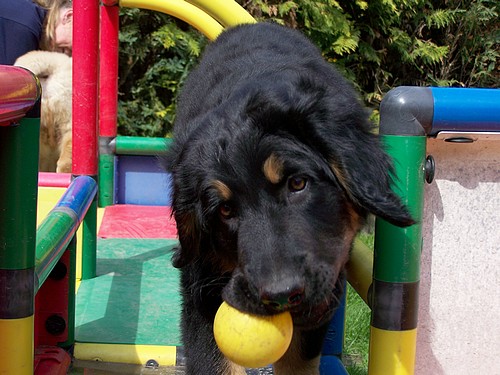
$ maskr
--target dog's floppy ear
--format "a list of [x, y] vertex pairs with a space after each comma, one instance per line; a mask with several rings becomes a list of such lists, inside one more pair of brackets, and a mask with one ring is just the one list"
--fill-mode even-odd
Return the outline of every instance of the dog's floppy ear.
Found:
[[177, 230], [180, 246], [176, 248], [172, 256], [172, 263], [174, 267], [181, 268], [189, 264], [198, 256], [201, 239], [201, 219], [199, 210], [196, 203], [197, 199], [196, 189], [190, 181], [191, 176], [181, 172], [180, 164], [185, 156], [185, 151], [180, 144], [175, 142], [170, 147], [167, 153], [161, 157], [161, 162], [165, 169], [173, 175], [176, 175], [171, 186], [172, 192], [172, 215], [176, 222]]
[[408, 210], [391, 188], [392, 182], [391, 176], [393, 168], [389, 158], [381, 148], [377, 139], [373, 139], [370, 143], [355, 145], [354, 155], [342, 147], [337, 154], [329, 159], [330, 167], [351, 200], [357, 205], [395, 225], [405, 227], [415, 223]]
[[392, 184], [393, 165], [391, 159], [385, 152], [378, 136], [371, 132], [369, 123], [365, 116], [364, 112], [360, 107], [356, 114], [351, 112], [349, 119], [344, 118], [342, 122], [337, 124], [338, 130], [334, 133], [323, 128], [320, 136], [326, 149], [324, 153], [331, 169], [348, 196], [358, 206], [382, 218], [395, 225], [403, 227], [411, 225], [415, 223], [408, 210], [391, 188]]
[[197, 201], [197, 194], [193, 183], [190, 183], [190, 176], [180, 172], [179, 165], [182, 153], [177, 150], [172, 148], [165, 156], [163, 160], [167, 168], [166, 169], [177, 176], [172, 186], [173, 193], [172, 198], [172, 214], [176, 222], [178, 236], [180, 245], [175, 251], [172, 257], [172, 263], [174, 267], [181, 268], [192, 262], [199, 254], [199, 250], [201, 239], [201, 216]]

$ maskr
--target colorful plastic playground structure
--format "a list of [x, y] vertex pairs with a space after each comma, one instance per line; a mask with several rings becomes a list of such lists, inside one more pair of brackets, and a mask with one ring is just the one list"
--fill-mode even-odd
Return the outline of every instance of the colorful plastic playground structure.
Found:
[[[180, 297], [178, 291], [178, 272], [170, 265], [170, 250], [177, 245], [175, 224], [170, 217], [169, 176], [157, 164], [156, 157], [167, 149], [169, 140], [117, 136], [118, 7], [135, 7], [164, 12], [187, 22], [212, 40], [226, 27], [255, 20], [233, 0], [104, 0], [74, 0], [74, 29], [86, 31], [85, 38], [73, 38], [73, 174], [38, 173], [39, 100], [41, 89], [37, 78], [24, 69], [0, 65], [0, 375], [66, 374], [72, 361], [86, 368], [105, 363], [139, 365], [145, 368], [181, 368], [184, 360], [179, 334]], [[408, 205], [419, 223], [403, 230], [377, 218], [374, 255], [361, 241], [356, 240], [348, 270], [348, 280], [372, 310], [368, 374], [373, 375], [403, 375], [415, 373], [424, 197], [424, 184], [433, 180], [434, 159], [426, 154], [427, 139], [440, 139], [457, 144], [491, 140], [494, 145], [500, 138], [500, 90], [489, 89], [399, 87], [389, 92], [382, 103], [380, 132], [396, 164], [396, 191]], [[321, 367], [321, 375], [347, 374], [342, 361], [344, 310], [343, 305], [334, 318], [325, 344]]]

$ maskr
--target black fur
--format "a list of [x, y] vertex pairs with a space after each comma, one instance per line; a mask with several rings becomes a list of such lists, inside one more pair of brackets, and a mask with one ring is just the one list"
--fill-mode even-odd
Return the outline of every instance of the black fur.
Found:
[[[173, 146], [168, 154], [166, 163], [174, 178], [173, 211], [178, 227], [180, 247], [173, 258], [174, 264], [181, 268], [183, 301], [182, 331], [187, 357], [187, 374], [227, 374], [228, 365], [214, 343], [212, 328], [214, 316], [223, 299], [240, 310], [260, 314], [270, 314], [289, 309], [293, 316], [301, 360], [308, 361], [318, 356], [323, 334], [342, 291], [338, 288], [354, 237], [369, 211], [399, 226], [411, 225], [413, 221], [407, 210], [390, 189], [391, 162], [371, 128], [366, 113], [352, 88], [330, 64], [324, 61], [318, 49], [298, 32], [276, 25], [263, 23], [235, 27], [226, 31], [206, 49], [199, 65], [188, 77], [178, 104]], [[264, 165], [271, 155], [277, 160], [276, 181], [263, 173]], [[222, 182], [229, 192], [225, 194], [214, 185], [214, 181]]]

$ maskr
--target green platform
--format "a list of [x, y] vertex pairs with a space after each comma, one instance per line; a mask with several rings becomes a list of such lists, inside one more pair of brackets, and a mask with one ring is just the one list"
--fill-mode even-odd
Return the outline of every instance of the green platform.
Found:
[[180, 346], [179, 322], [180, 312], [179, 273], [171, 264], [171, 249], [179, 244], [175, 239], [105, 239], [99, 238], [97, 245], [97, 278], [82, 281], [77, 293], [76, 308], [76, 323], [75, 338], [78, 343], [97, 343]]

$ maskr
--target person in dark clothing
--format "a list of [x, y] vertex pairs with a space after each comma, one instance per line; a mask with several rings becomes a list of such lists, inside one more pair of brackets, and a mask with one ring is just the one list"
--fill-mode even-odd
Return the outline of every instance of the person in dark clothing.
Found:
[[40, 48], [40, 42], [42, 38], [44, 22], [46, 15], [46, 10], [30, 0], [0, 0], [0, 64], [8, 65], [12, 65], [18, 57], [32, 50], [36, 50]]

